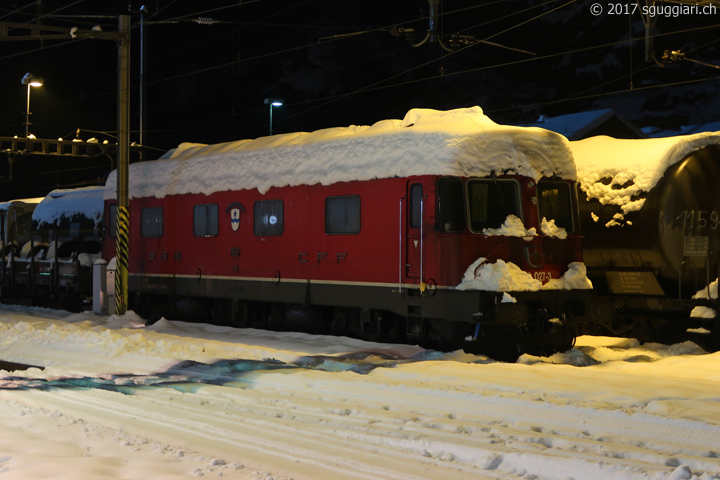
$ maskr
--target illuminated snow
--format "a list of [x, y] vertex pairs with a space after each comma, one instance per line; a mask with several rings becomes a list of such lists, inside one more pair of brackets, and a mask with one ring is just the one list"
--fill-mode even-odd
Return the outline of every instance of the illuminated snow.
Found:
[[480, 257], [468, 267], [461, 282], [456, 288], [459, 290], [480, 290], [504, 292], [536, 291], [542, 289], [542, 283], [513, 263], [504, 261], [499, 259], [494, 263], [485, 263], [486, 258]]
[[[499, 125], [488, 118], [478, 106], [447, 111], [411, 109], [403, 120], [383, 120], [371, 126], [354, 126], [326, 129], [308, 133], [292, 133], [212, 145], [183, 143], [163, 160], [130, 164], [130, 197], [163, 197], [167, 195], [189, 193], [209, 194], [220, 191], [257, 188], [263, 194], [273, 187], [308, 184], [330, 184], [347, 181], [425, 175], [488, 176], [491, 172], [519, 174], [536, 179], [554, 175], [571, 180], [577, 178], [568, 140], [556, 133], [541, 129]], [[116, 170], [108, 178], [105, 198], [115, 198]]]
[[[624, 214], [641, 209], [645, 200], [636, 198], [640, 194], [650, 191], [663, 176], [666, 170], [692, 152], [713, 144], [720, 144], [720, 132], [708, 132], [691, 135], [664, 138], [642, 139], [617, 139], [605, 136], [599, 136], [571, 142], [571, 147], [577, 168], [577, 178], [582, 190], [589, 199], [596, 199], [602, 204], [610, 204], [620, 206]], [[622, 217], [610, 222], [607, 226], [619, 225]], [[611, 183], [605, 184], [601, 181], [609, 178]]]
[[596, 480], [720, 480], [720, 411], [717, 407], [720, 353], [708, 354], [691, 342], [642, 345], [635, 339], [581, 336], [572, 349], [547, 357], [524, 355], [513, 365], [461, 351], [442, 353], [411, 346], [378, 344], [340, 337], [232, 328], [162, 319], [151, 326], [134, 314], [112, 317], [0, 306], [0, 351], [4, 360], [37, 364], [46, 368], [0, 373], [0, 476], [5, 480], [48, 479], [58, 480], [223, 478], [241, 480], [423, 479]]
[[509, 215], [501, 227], [493, 229], [487, 228], [483, 228], [483, 234], [487, 236], [504, 236], [527, 237], [533, 237], [537, 235], [536, 229], [534, 228], [526, 229], [521, 219], [514, 215]]
[[[483, 228], [483, 234], [487, 236], [505, 236], [522, 237], [529, 241], [531, 240], [531, 237], [537, 236], [537, 231], [534, 227], [526, 229], [521, 219], [516, 216], [511, 214], [506, 219], [502, 226], [498, 228]], [[565, 229], [561, 227], [556, 227], [554, 219], [549, 221], [543, 217], [541, 224], [541, 230], [542, 234], [563, 239], [567, 238], [567, 233]]]
[[[697, 292], [692, 298], [697, 299], [718, 299], [718, 286], [719, 280], [716, 279], [705, 287]], [[695, 306], [691, 312], [690, 316], [696, 318], [713, 318], [717, 317], [717, 310], [706, 306]]]
[[543, 218], [541, 224], [541, 232], [545, 235], [556, 237], [560, 239], [567, 239], [567, 232], [564, 228], [556, 226], [554, 218], [548, 221], [546, 218]]
[[498, 260], [494, 263], [485, 263], [486, 258], [480, 257], [467, 268], [459, 285], [454, 288], [461, 290], [481, 290], [501, 292], [514, 292], [548, 290], [592, 289], [592, 282], [588, 279], [586, 266], [580, 262], [573, 262], [569, 264], [568, 269], [560, 279], [552, 279], [544, 284], [533, 277], [514, 263]]

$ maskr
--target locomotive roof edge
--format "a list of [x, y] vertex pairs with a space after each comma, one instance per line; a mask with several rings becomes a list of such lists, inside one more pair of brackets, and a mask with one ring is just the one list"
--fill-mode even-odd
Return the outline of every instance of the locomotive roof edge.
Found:
[[[403, 120], [383, 120], [371, 126], [354, 126], [325, 129], [309, 133], [293, 133], [213, 145], [183, 144], [159, 160], [130, 164], [130, 198], [154, 197], [190, 193], [209, 195], [216, 192], [257, 188], [263, 194], [273, 187], [322, 184], [327, 185], [342, 182], [425, 175], [488, 176], [492, 171], [522, 175], [537, 180], [545, 176], [556, 176], [570, 180], [576, 179], [576, 171], [568, 139], [559, 134], [539, 128], [498, 125], [489, 119], [478, 106], [446, 111], [423, 109], [411, 109]], [[107, 179], [104, 199], [115, 199], [117, 172], [113, 171]]]

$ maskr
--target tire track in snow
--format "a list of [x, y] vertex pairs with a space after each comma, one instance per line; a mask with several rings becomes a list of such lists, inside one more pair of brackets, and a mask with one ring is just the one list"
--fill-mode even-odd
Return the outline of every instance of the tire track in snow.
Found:
[[[684, 464], [694, 471], [720, 475], [720, 454], [705, 448], [720, 436], [720, 429], [693, 421], [664, 418], [660, 416], [552, 403], [542, 397], [500, 396], [497, 391], [485, 394], [461, 386], [451, 395], [438, 397], [428, 388], [414, 388], [408, 402], [407, 386], [388, 382], [386, 378], [343, 373], [298, 370], [253, 372], [225, 385], [174, 383], [163, 386], [126, 387], [131, 396], [100, 390], [66, 390], [32, 393], [52, 396], [41, 401], [46, 404], [49, 400], [66, 415], [93, 415], [95, 421], [112, 424], [170, 440], [181, 436], [240, 456], [244, 463], [258, 462], [314, 478], [333, 478], [353, 471], [357, 478], [394, 479], [433, 478], [544, 478], [605, 479], [622, 474], [624, 478], [646, 479], [653, 475], [669, 476]], [[663, 438], [669, 426], [675, 434], [672, 438]], [[563, 465], [561, 477], [557, 477], [558, 463]]]

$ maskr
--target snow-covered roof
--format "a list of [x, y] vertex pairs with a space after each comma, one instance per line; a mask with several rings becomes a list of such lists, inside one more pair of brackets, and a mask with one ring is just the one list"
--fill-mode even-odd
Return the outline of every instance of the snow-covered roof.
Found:
[[59, 224], [63, 218], [71, 219], [77, 216], [82, 215], [98, 224], [103, 219], [103, 195], [106, 187], [98, 186], [73, 189], [60, 189], [50, 192], [37, 206], [33, 213], [32, 219], [40, 224], [46, 223], [51, 224]]
[[[603, 204], [622, 205], [624, 213], [640, 209], [645, 200], [631, 201], [631, 197], [652, 189], [663, 176], [666, 170], [692, 152], [713, 144], [720, 144], [720, 131], [673, 137], [646, 139], [616, 139], [604, 136], [594, 137], [570, 143], [576, 163], [580, 186], [589, 199], [596, 198]], [[611, 183], [606, 185], [600, 182], [605, 178], [612, 178]], [[630, 185], [622, 187], [632, 180]]]
[[13, 200], [5, 202], [0, 202], [0, 212], [4, 212], [8, 211], [11, 207], [16, 205], [20, 203], [25, 204], [32, 204], [36, 205], [43, 200], [43, 197], [39, 197], [35, 198], [30, 198]]
[[[579, 140], [598, 133], [608, 133], [614, 136], [619, 136], [615, 133], [621, 133], [632, 138], [645, 138], [645, 133], [634, 125], [620, 116], [612, 109], [597, 110], [580, 112], [553, 117], [541, 116], [537, 122], [525, 125], [527, 126], [543, 128], [559, 133], [571, 140]], [[618, 132], [614, 133], [609, 132], [607, 126], [610, 122], [614, 122], [614, 129]], [[597, 132], [597, 129], [605, 125], [604, 131]]]
[[[554, 175], [575, 180], [576, 174], [567, 139], [545, 129], [498, 125], [485, 115], [480, 106], [446, 111], [411, 109], [403, 120], [383, 120], [371, 126], [354, 126], [326, 129], [308, 133], [292, 133], [212, 145], [183, 143], [163, 160], [130, 164], [129, 198], [189, 193], [209, 194], [220, 191], [256, 188], [263, 194], [272, 187], [319, 183], [325, 185], [346, 181], [430, 174], [467, 176], [486, 176], [493, 172], [511, 172], [537, 179]], [[108, 178], [105, 198], [115, 198], [116, 170]]]
[[713, 132], [720, 131], [720, 121], [683, 126], [678, 130], [662, 130], [656, 127], [644, 127], [642, 130], [650, 137], [656, 138], [661, 137], [667, 137], [681, 135], [687, 135], [705, 132]]

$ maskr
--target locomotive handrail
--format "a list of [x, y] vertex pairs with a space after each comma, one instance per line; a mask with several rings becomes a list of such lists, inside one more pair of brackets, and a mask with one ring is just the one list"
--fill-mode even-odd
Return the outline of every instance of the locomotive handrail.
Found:
[[402, 252], [403, 234], [403, 221], [402, 217], [403, 209], [403, 199], [405, 198], [404, 196], [399, 199], [399, 228], [398, 232], [399, 244], [399, 253], [398, 258], [399, 262], [399, 267], [398, 274], [399, 272], [398, 283], [398, 292], [402, 294], [402, 280], [403, 258]]
[[426, 198], [421, 196], [420, 201], [420, 288], [421, 294], [423, 294], [425, 285], [424, 282], [424, 273], [423, 269], [424, 265], [423, 263], [424, 243], [424, 199]]

